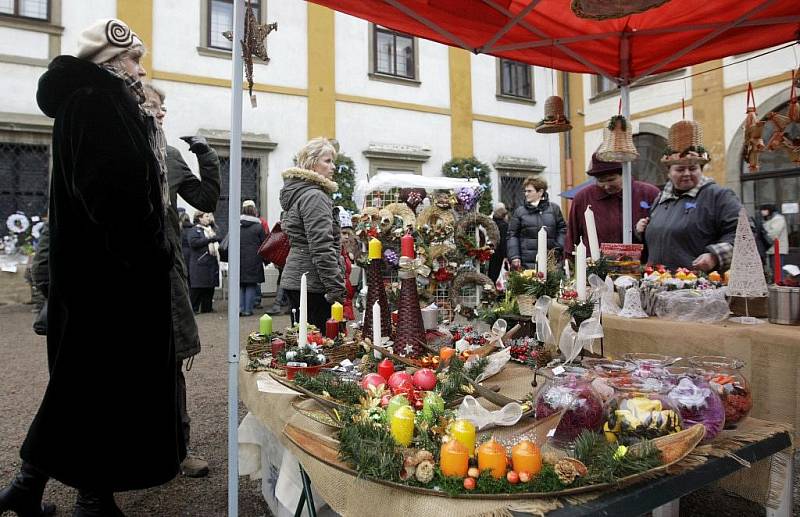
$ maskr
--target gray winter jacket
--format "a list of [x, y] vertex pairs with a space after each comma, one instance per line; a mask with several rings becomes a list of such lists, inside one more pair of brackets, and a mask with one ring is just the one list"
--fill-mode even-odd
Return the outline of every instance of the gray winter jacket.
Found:
[[723, 271], [729, 269], [741, 204], [733, 191], [718, 185], [710, 178], [704, 176], [699, 185], [693, 189], [679, 195], [673, 192], [672, 185], [669, 181], [651, 209], [649, 222], [646, 228], [644, 238], [648, 253], [648, 261], [655, 264], [662, 264], [671, 269], [682, 267], [691, 268], [695, 258], [704, 253], [711, 252], [718, 260], [718, 270]]
[[290, 168], [283, 172], [284, 186], [280, 194], [280, 201], [283, 212], [281, 219], [281, 227], [287, 234], [292, 245], [282, 273], [280, 287], [290, 290], [300, 290], [302, 273], [307, 273], [307, 292], [324, 293], [326, 299], [331, 303], [335, 301], [343, 302], [345, 297], [344, 268], [341, 262], [341, 236], [338, 214], [335, 214], [330, 194], [338, 190], [338, 184], [312, 171], [298, 168]]

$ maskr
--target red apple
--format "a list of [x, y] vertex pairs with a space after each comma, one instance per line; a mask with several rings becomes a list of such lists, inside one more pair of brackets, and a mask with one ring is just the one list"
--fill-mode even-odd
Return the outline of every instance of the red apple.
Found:
[[436, 374], [434, 371], [428, 368], [423, 368], [416, 371], [413, 376], [413, 384], [417, 389], [425, 391], [430, 391], [434, 389], [437, 381]]
[[389, 378], [388, 381], [388, 385], [390, 389], [394, 392], [398, 386], [404, 383], [409, 383], [413, 384], [412, 377], [408, 372], [404, 371], [394, 372]]
[[376, 373], [369, 373], [362, 379], [361, 384], [362, 389], [367, 390], [369, 389], [369, 386], [377, 386], [382, 385], [386, 386], [387, 382], [382, 376]]

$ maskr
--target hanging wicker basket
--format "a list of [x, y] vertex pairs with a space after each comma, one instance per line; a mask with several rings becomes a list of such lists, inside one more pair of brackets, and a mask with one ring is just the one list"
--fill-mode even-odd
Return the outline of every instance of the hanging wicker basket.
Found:
[[698, 122], [691, 120], [681, 120], [672, 125], [669, 130], [668, 139], [668, 146], [664, 156], [661, 161], [667, 166], [674, 165], [690, 165], [695, 164], [704, 165], [710, 161], [708, 154], [703, 145], [703, 132], [702, 127]]
[[600, 160], [610, 162], [633, 162], [639, 155], [634, 145], [632, 137], [632, 131], [629, 123], [622, 115], [618, 115], [611, 118], [608, 125], [603, 131], [603, 141], [596, 154]]
[[535, 126], [535, 131], [539, 133], [557, 133], [569, 131], [572, 127], [564, 112], [564, 103], [562, 98], [558, 96], [551, 96], [546, 99], [544, 109], [545, 117]]

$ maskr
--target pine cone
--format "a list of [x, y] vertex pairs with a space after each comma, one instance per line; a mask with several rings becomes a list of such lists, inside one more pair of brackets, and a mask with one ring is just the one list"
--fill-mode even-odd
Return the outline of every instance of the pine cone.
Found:
[[417, 480], [422, 483], [429, 483], [433, 479], [434, 473], [434, 463], [430, 460], [422, 460], [417, 466], [415, 475]]
[[571, 461], [559, 460], [555, 465], [554, 469], [556, 474], [558, 478], [563, 484], [568, 485], [573, 483], [578, 474], [577, 470]]

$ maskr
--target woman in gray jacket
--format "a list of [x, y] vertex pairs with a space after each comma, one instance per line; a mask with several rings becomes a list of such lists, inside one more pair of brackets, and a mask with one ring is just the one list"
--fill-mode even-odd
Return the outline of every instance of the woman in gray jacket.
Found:
[[283, 172], [284, 186], [280, 194], [281, 207], [284, 211], [281, 220], [283, 229], [289, 237], [291, 248], [282, 273], [280, 285], [289, 297], [292, 308], [299, 309], [301, 277], [303, 273], [307, 273], [308, 310], [307, 321], [323, 330], [325, 322], [330, 316], [330, 306], [335, 302], [343, 303], [345, 296], [344, 269], [340, 262], [341, 252], [341, 238], [338, 214], [334, 213], [334, 209], [330, 195], [338, 190], [338, 186], [332, 179], [336, 152], [331, 142], [324, 138], [318, 137], [308, 142], [297, 154], [297, 167], [290, 168]]

